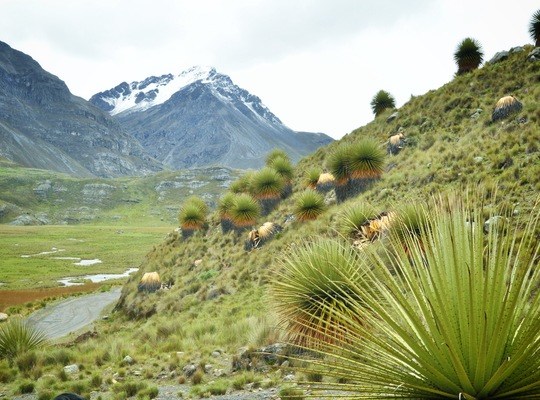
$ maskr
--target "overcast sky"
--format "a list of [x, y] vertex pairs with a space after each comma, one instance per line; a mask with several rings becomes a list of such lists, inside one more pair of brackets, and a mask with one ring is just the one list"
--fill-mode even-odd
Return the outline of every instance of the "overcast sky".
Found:
[[393, 94], [399, 107], [409, 100], [411, 95], [420, 95], [451, 80], [456, 69], [452, 56], [459, 41], [469, 36], [481, 42], [487, 61], [498, 51], [532, 42], [528, 34], [529, 21], [540, 4], [534, 0], [220, 0], [0, 0], [0, 40], [32, 56], [45, 69], [65, 81], [72, 93], [85, 98], [125, 81], [129, 82], [167, 73], [178, 73], [192, 65], [210, 65], [230, 76], [235, 83], [256, 95], [287, 125], [294, 130], [322, 132], [338, 138], [373, 119], [369, 103], [377, 90], [384, 89]]

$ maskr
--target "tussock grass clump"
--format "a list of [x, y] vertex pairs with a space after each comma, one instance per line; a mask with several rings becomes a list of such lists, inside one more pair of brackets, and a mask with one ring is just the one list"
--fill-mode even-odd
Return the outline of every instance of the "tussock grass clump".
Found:
[[44, 333], [31, 325], [27, 322], [19, 318], [12, 318], [6, 323], [0, 325], [0, 357], [6, 359], [11, 363], [19, 356], [30, 351], [37, 349], [43, 346], [47, 343], [46, 337]]
[[288, 158], [280, 157], [275, 157], [269, 165], [270, 168], [274, 169], [277, 173], [284, 181], [284, 186], [281, 194], [282, 198], [287, 198], [292, 192], [292, 181], [294, 173], [294, 168], [292, 164]]
[[236, 194], [249, 193], [251, 190], [251, 185], [254, 172], [246, 172], [246, 173], [230, 184], [229, 188], [230, 192]]
[[[415, 234], [405, 236], [407, 253], [401, 242], [392, 242], [385, 248], [367, 246], [361, 250], [361, 255], [350, 255], [350, 260], [361, 259], [370, 267], [363, 270], [362, 280], [349, 273], [341, 273], [338, 277], [340, 284], [324, 288], [321, 297], [345, 298], [348, 306], [343, 308], [343, 302], [326, 303], [325, 313], [331, 315], [333, 323], [346, 326], [347, 335], [335, 335], [324, 324], [315, 332], [301, 332], [315, 342], [312, 347], [319, 357], [305, 359], [307, 363], [322, 368], [339, 381], [346, 379], [346, 384], [323, 383], [320, 388], [345, 391], [345, 398], [419, 398], [520, 399], [540, 397], [540, 303], [536, 293], [540, 284], [540, 271], [537, 267], [540, 250], [537, 234], [540, 216], [540, 209], [536, 208], [524, 229], [484, 231], [482, 224], [471, 221], [482, 221], [483, 208], [477, 201], [443, 197], [432, 200], [427, 207], [427, 228], [420, 242]], [[295, 298], [306, 300], [311, 296], [292, 296], [292, 285], [273, 283], [291, 308], [281, 307], [289, 317], [298, 312], [320, 317], [321, 311], [293, 303]], [[297, 265], [298, 253], [294, 251], [285, 261], [285, 270], [300, 270], [299, 276], [308, 274], [298, 268], [286, 267]], [[357, 264], [343, 259], [340, 265]], [[311, 282], [305, 276], [301, 282]], [[300, 330], [288, 328], [296, 334]], [[331, 343], [326, 336], [330, 331]]]
[[357, 238], [362, 232], [362, 226], [369, 222], [371, 219], [376, 218], [377, 214], [378, 214], [374, 207], [368, 204], [362, 203], [358, 203], [348, 207], [343, 211], [341, 213], [338, 218], [338, 231], [347, 238]]
[[369, 185], [376, 179], [380, 178], [384, 170], [385, 153], [377, 141], [367, 138], [351, 145], [349, 149], [349, 154], [347, 164], [347, 168], [350, 175], [348, 197], [353, 197], [366, 190]]
[[285, 160], [289, 162], [290, 164], [290, 159], [288, 155], [284, 150], [277, 148], [275, 149], [274, 149], [270, 152], [267, 154], [265, 162], [266, 162], [266, 166], [272, 167], [273, 164], [276, 159], [280, 158]]
[[317, 219], [326, 209], [326, 206], [324, 202], [324, 199], [321, 194], [307, 188], [305, 191], [297, 195], [295, 203], [294, 212], [296, 218], [300, 221], [305, 221]]
[[266, 167], [259, 171], [253, 176], [252, 183], [252, 192], [254, 196], [259, 202], [261, 206], [261, 214], [264, 216], [269, 214], [278, 204], [285, 186], [285, 183], [282, 177], [272, 168]]
[[351, 146], [347, 143], [338, 146], [328, 157], [326, 163], [328, 168], [334, 179], [337, 202], [341, 202], [347, 199], [348, 193], [349, 171], [348, 167], [350, 150]]
[[180, 211], [179, 216], [179, 222], [182, 229], [182, 234], [184, 237], [188, 237], [192, 235], [196, 230], [202, 229], [205, 223], [206, 219], [206, 215], [204, 211], [196, 204], [191, 204], [189, 203], [184, 205]]
[[225, 233], [229, 232], [233, 227], [231, 219], [231, 209], [233, 208], [235, 199], [235, 194], [231, 192], [227, 192], [219, 199], [218, 204], [218, 213], [219, 213], [222, 232]]

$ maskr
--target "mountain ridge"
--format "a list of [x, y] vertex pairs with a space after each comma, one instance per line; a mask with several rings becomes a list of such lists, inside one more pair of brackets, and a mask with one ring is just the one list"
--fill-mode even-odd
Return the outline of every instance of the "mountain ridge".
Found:
[[217, 72], [215, 68], [195, 66], [177, 75], [169, 74], [149, 77], [141, 81], [124, 82], [111, 89], [98, 93], [90, 98], [91, 102], [111, 114], [130, 132], [136, 137], [150, 154], [171, 168], [183, 168], [219, 165], [235, 168], [258, 168], [264, 163], [264, 155], [273, 148], [282, 148], [296, 161], [317, 148], [332, 141], [330, 137], [322, 133], [296, 132], [288, 127], [264, 105], [259, 97], [236, 85], [229, 76]]

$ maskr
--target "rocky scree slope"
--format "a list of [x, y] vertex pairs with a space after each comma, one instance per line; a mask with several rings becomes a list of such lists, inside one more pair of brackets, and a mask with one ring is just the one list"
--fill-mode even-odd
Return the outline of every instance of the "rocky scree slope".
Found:
[[0, 155], [25, 166], [53, 170], [81, 177], [97, 176], [108, 177], [145, 174], [162, 169], [161, 165], [146, 154], [140, 144], [123, 130], [109, 115], [85, 100], [71, 94], [64, 82], [41, 68], [39, 64], [29, 56], [12, 48], [5, 43], [0, 42]]
[[135, 137], [151, 155], [174, 169], [199, 166], [220, 165], [236, 168], [259, 168], [264, 162], [264, 155], [274, 148], [282, 148], [295, 161], [333, 140], [322, 133], [295, 132], [283, 124], [261, 101], [258, 97], [235, 85], [229, 77], [209, 67], [193, 67], [177, 75], [152, 76], [140, 82], [122, 83], [114, 88], [92, 96], [90, 102], [110, 113]]

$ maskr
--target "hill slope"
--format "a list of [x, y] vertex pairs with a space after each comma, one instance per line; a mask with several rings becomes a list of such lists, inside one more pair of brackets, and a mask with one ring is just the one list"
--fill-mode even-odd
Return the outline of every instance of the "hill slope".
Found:
[[[285, 230], [258, 249], [248, 252], [243, 248], [246, 235], [222, 234], [216, 215], [211, 220], [208, 229], [184, 240], [175, 232], [148, 254], [139, 271], [125, 286], [115, 314], [97, 328], [100, 336], [78, 345], [74, 362], [85, 365], [88, 372], [99, 359], [99, 372], [105, 379], [111, 378], [118, 365], [123, 365], [125, 376], [139, 376], [142, 369], [147, 379], [163, 379], [184, 374], [200, 365], [199, 379], [210, 385], [236, 368], [242, 368], [243, 356], [249, 351], [244, 346], [258, 347], [279, 341], [281, 333], [275, 327], [271, 304], [266, 295], [266, 285], [274, 276], [280, 260], [290, 247], [300, 244], [312, 237], [335, 237], [340, 214], [348, 205], [368, 202], [380, 210], [394, 210], [402, 203], [420, 201], [441, 191], [459, 191], [465, 184], [472, 193], [480, 186], [492, 191], [498, 185], [498, 203], [485, 205], [494, 209], [509, 208], [511, 222], [519, 224], [527, 214], [540, 190], [540, 106], [540, 62], [527, 62], [528, 46], [524, 52], [512, 54], [507, 60], [455, 78], [443, 87], [412, 99], [400, 109], [397, 119], [387, 122], [390, 111], [346, 136], [341, 142], [355, 142], [366, 136], [377, 138], [382, 146], [391, 134], [403, 130], [408, 138], [407, 146], [396, 156], [388, 156], [384, 176], [361, 195], [336, 206], [327, 195], [330, 208], [315, 221], [303, 223], [290, 218], [294, 204], [294, 197], [282, 201], [277, 209], [258, 223], [270, 220], [282, 224]], [[295, 170], [294, 193], [304, 190], [306, 173], [312, 167], [325, 166], [328, 156], [341, 143], [333, 143], [301, 161]], [[516, 96], [524, 105], [521, 112], [503, 121], [491, 123], [491, 112], [497, 100], [508, 93]], [[138, 292], [137, 287], [143, 272], [157, 271], [170, 288], [153, 293]], [[251, 371], [237, 376], [228, 386], [241, 387], [249, 379], [272, 383], [281, 382], [281, 375], [266, 368], [261, 370], [265, 375], [256, 379]], [[126, 353], [138, 361], [136, 365], [121, 364]], [[257, 369], [256, 359], [249, 359], [243, 366]]]
[[0, 42], [0, 110], [2, 115], [0, 119], [0, 155], [25, 166], [53, 170], [81, 177], [98, 176], [107, 177], [127, 175], [138, 175], [160, 170], [161, 166], [147, 155], [138, 142], [130, 136], [109, 116], [83, 99], [72, 95], [64, 82], [46, 71], [28, 55], [13, 49], [5, 43]]
[[294, 161], [333, 140], [326, 135], [318, 133], [295, 132], [286, 126], [255, 96], [234, 84], [228, 76], [217, 72], [214, 68], [194, 67], [175, 76], [171, 74], [148, 78], [140, 82], [123, 83], [112, 89], [94, 95], [89, 101], [113, 115], [128, 131], [134, 135], [151, 155], [173, 169], [221, 165], [233, 168], [256, 168], [262, 166], [265, 154], [274, 148], [283, 148]]

